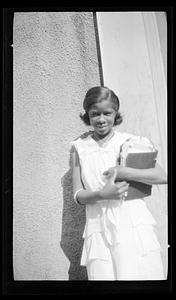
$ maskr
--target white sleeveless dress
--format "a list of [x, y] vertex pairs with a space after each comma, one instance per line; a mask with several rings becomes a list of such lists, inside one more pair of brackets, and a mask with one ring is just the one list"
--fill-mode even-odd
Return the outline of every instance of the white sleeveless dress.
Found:
[[[136, 199], [127, 201], [113, 200], [109, 200], [99, 201], [94, 204], [86, 205], [86, 222], [83, 236], [84, 242], [81, 260], [81, 265], [87, 266], [92, 262], [96, 260], [110, 262], [113, 264], [114, 271], [113, 280], [164, 280], [162, 261], [160, 254], [161, 248], [154, 230], [155, 220], [147, 207], [144, 199]], [[116, 165], [120, 150], [120, 146], [129, 138], [134, 137], [134, 135], [114, 131], [113, 137], [106, 143], [101, 146], [89, 135], [83, 139], [80, 138], [73, 142], [79, 157], [81, 169], [81, 176], [85, 189], [93, 191], [99, 190], [104, 186], [106, 181], [103, 172]], [[112, 251], [114, 254], [112, 260]]]

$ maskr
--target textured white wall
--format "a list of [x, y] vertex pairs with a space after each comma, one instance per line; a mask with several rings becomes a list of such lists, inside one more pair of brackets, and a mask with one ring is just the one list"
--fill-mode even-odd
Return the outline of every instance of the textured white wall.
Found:
[[84, 268], [80, 268], [79, 264], [82, 242], [81, 236], [84, 224], [84, 209], [78, 209], [73, 202], [69, 158], [70, 142], [87, 130], [79, 118], [83, 98], [87, 89], [100, 83], [92, 12], [25, 12], [15, 13], [14, 20], [13, 44], [14, 54], [14, 153], [14, 204], [13, 231], [14, 244], [13, 259], [15, 280], [51, 280], [84, 279], [86, 275]]
[[[120, 110], [124, 118], [123, 122], [117, 130], [126, 131], [135, 134], [148, 137], [155, 145], [159, 152], [158, 159], [163, 168], [166, 169], [166, 117], [167, 111], [166, 86], [166, 71], [166, 48], [167, 30], [165, 17], [164, 13], [160, 14], [148, 13], [134, 12], [97, 12], [100, 43], [104, 80], [104, 84], [113, 89], [119, 97], [121, 105]], [[154, 186], [152, 197], [146, 199], [146, 203], [156, 219], [157, 223], [157, 231], [160, 243], [163, 249], [162, 256], [165, 269], [165, 274], [167, 274], [167, 195], [165, 187]]]

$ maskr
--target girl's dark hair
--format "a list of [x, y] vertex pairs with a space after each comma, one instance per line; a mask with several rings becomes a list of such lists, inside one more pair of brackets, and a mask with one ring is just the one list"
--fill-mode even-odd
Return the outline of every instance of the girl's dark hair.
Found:
[[80, 114], [80, 117], [86, 125], [90, 125], [90, 122], [88, 113], [92, 105], [96, 103], [100, 102], [103, 100], [109, 100], [112, 102], [113, 106], [113, 107], [117, 113], [114, 121], [114, 125], [118, 125], [121, 124], [123, 119], [120, 113], [119, 112], [120, 103], [118, 98], [116, 94], [111, 90], [109, 88], [100, 86], [96, 86], [88, 90], [85, 96], [83, 103], [83, 107], [85, 111], [85, 113], [84, 114]]

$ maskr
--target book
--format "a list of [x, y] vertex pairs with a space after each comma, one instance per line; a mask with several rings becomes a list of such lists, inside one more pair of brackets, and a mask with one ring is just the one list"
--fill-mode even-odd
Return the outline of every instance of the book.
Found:
[[[134, 141], [132, 140], [128, 140], [127, 143], [122, 145], [120, 155], [120, 165], [126, 166], [131, 168], [144, 169], [153, 168], [155, 167], [156, 159], [158, 151], [150, 144], [141, 138], [140, 138], [138, 143], [136, 139]], [[128, 193], [125, 199], [126, 200], [138, 199], [146, 197], [151, 195], [152, 191], [152, 185], [147, 184], [135, 181], [129, 181], [129, 186]]]

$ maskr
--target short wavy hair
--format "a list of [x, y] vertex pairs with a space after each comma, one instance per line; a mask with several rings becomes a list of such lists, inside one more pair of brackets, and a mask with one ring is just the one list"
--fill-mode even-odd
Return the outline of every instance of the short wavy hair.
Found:
[[101, 86], [95, 86], [88, 90], [85, 96], [83, 103], [83, 107], [85, 111], [85, 112], [83, 115], [81, 112], [80, 117], [82, 120], [86, 125], [90, 125], [90, 122], [88, 113], [90, 109], [93, 104], [101, 102], [103, 100], [110, 100], [112, 103], [113, 107], [116, 112], [116, 116], [114, 122], [114, 126], [117, 125], [121, 124], [123, 119], [119, 111], [120, 104], [119, 99], [115, 93], [107, 87]]

